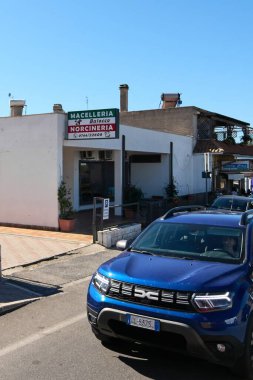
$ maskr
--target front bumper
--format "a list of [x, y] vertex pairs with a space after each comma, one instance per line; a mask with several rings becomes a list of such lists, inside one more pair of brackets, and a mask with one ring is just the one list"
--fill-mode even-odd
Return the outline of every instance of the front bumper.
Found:
[[[210, 335], [200, 336], [195, 329], [185, 323], [158, 318], [154, 318], [160, 322], [160, 331], [158, 332], [128, 325], [127, 322], [127, 311], [120, 310], [108, 307], [104, 308], [98, 313], [88, 306], [87, 311], [88, 319], [96, 335], [102, 334], [104, 336], [118, 338], [129, 341], [136, 341], [148, 345], [158, 346], [167, 349], [205, 359], [209, 361], [229, 366], [243, 353], [243, 347], [242, 343], [232, 336], [214, 335]], [[218, 351], [217, 344], [222, 344], [226, 347], [224, 352]], [[147, 317], [147, 315], [135, 314], [139, 316]]]

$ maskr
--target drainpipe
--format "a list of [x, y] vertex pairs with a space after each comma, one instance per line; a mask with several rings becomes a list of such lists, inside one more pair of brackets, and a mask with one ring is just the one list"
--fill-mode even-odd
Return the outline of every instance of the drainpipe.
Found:
[[124, 197], [125, 191], [125, 181], [126, 183], [125, 176], [125, 135], [122, 135], [122, 194], [121, 203], [122, 205], [125, 201]]
[[169, 167], [169, 184], [172, 185], [173, 183], [173, 142], [170, 142], [170, 152]]

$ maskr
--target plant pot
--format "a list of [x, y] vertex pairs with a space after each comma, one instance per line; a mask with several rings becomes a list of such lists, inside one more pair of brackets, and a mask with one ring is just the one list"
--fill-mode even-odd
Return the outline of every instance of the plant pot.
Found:
[[63, 219], [59, 218], [59, 225], [60, 231], [65, 232], [72, 232], [74, 230], [75, 224], [75, 219]]

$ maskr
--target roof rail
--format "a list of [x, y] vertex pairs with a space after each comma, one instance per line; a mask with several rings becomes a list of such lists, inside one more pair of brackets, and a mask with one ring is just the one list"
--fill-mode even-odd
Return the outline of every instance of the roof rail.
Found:
[[249, 210], [248, 210], [244, 212], [243, 213], [241, 217], [240, 224], [242, 225], [246, 225], [250, 223], [253, 219], [253, 209]]
[[171, 209], [162, 216], [162, 219], [166, 219], [173, 216], [174, 215], [178, 213], [184, 213], [201, 210], [205, 210], [206, 208], [205, 206], [199, 205], [186, 205], [184, 206], [179, 206]]

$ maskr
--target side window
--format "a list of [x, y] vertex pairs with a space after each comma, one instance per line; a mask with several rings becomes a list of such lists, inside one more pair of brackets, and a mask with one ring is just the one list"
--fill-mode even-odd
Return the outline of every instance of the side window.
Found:
[[221, 198], [215, 203], [215, 207], [225, 209], [231, 209], [232, 201], [232, 200]]
[[239, 211], [245, 211], [246, 207], [247, 204], [244, 202], [238, 201], [234, 201], [233, 204], [232, 210]]

